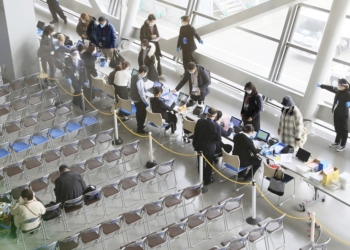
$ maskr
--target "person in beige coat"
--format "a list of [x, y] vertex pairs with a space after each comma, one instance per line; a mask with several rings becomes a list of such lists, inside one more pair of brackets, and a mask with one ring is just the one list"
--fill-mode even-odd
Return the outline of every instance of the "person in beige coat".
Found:
[[21, 193], [21, 196], [11, 208], [10, 212], [13, 217], [14, 226], [11, 222], [11, 236], [16, 238], [16, 232], [19, 227], [23, 231], [27, 231], [35, 228], [39, 226], [41, 220], [37, 220], [31, 223], [21, 225], [21, 223], [25, 221], [46, 213], [46, 209], [43, 204], [35, 199], [34, 195], [32, 190], [28, 189], [24, 189]]

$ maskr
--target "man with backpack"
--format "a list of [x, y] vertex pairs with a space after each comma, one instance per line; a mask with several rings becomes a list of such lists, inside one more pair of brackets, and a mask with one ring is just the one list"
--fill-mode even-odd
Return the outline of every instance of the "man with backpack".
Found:
[[211, 83], [210, 72], [207, 70], [202, 66], [193, 62], [189, 62], [187, 65], [187, 70], [186, 70], [182, 79], [177, 86], [172, 92], [175, 93], [181, 89], [186, 83], [187, 82], [189, 82], [189, 88], [190, 96], [193, 101], [197, 101], [199, 105], [203, 103], [204, 103], [205, 97], [210, 93], [210, 89], [209, 86]]

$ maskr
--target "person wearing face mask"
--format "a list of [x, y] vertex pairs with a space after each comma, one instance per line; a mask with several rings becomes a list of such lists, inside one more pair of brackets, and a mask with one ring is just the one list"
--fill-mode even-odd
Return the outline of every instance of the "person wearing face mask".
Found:
[[350, 104], [350, 97], [349, 82], [343, 78], [338, 80], [338, 86], [336, 87], [325, 85], [318, 84], [316, 86], [336, 94], [335, 95], [332, 108], [334, 123], [335, 132], [336, 132], [335, 142], [328, 145], [332, 148], [337, 147], [337, 151], [340, 152], [344, 150], [346, 146], [348, 134], [349, 113], [348, 115]]
[[101, 16], [100, 16], [98, 20], [99, 24], [96, 29], [97, 46], [101, 47], [101, 51], [105, 57], [111, 59], [113, 56], [114, 51], [117, 46], [117, 37], [116, 32], [114, 27], [105, 17]]
[[[42, 70], [49, 75], [50, 78], [55, 78], [55, 68], [54, 59], [52, 55], [51, 56], [51, 52], [55, 50], [55, 46], [53, 43], [53, 39], [52, 35], [54, 31], [54, 27], [51, 25], [47, 25], [44, 29], [42, 37], [40, 41], [40, 46], [37, 52], [37, 56], [42, 59], [41, 60]], [[47, 65], [49, 65], [49, 73], [47, 70]], [[47, 79], [46, 78], [45, 81], [47, 85], [48, 83]]]
[[184, 70], [186, 71], [187, 64], [190, 62], [195, 62], [195, 60], [193, 56], [193, 52], [197, 49], [197, 47], [194, 40], [194, 36], [198, 41], [199, 43], [203, 44], [203, 40], [201, 39], [197, 33], [195, 28], [189, 24], [190, 18], [189, 16], [183, 16], [181, 17], [182, 23], [182, 27], [180, 28], [177, 45], [177, 51], [178, 53], [181, 49], [182, 51], [182, 58]]
[[160, 37], [158, 29], [156, 23], [156, 18], [154, 14], [150, 14], [147, 19], [142, 26], [140, 30], [140, 41], [142, 41], [145, 39], [154, 44], [156, 48], [155, 54], [157, 62], [157, 71], [160, 79], [164, 79], [165, 77], [166, 76], [162, 75], [162, 71], [160, 59], [162, 56], [160, 48], [158, 41], [152, 41], [152, 40]]
[[303, 117], [300, 111], [290, 96], [284, 96], [281, 103], [283, 107], [281, 110], [281, 114], [278, 129], [278, 135], [280, 136], [280, 140], [283, 144], [287, 145], [291, 145], [294, 149], [295, 152], [305, 144], [305, 140], [303, 132], [304, 128], [303, 121]]
[[245, 86], [245, 95], [244, 95], [241, 113], [242, 120], [245, 126], [247, 124], [252, 124], [256, 132], [260, 129], [260, 110], [261, 112], [263, 106], [263, 102], [262, 98], [258, 93], [254, 84], [250, 82], [248, 82]]
[[[217, 143], [216, 148], [215, 155], [216, 157], [214, 162], [217, 163], [219, 159], [219, 157], [222, 157], [222, 149], [226, 150], [225, 151], [225, 152], [230, 153], [232, 150], [232, 145], [228, 144], [224, 144], [221, 139], [221, 141]], [[233, 130], [233, 128], [231, 127], [227, 128], [229, 129], [227, 130], [224, 129], [224, 124], [221, 124], [222, 113], [219, 109], [217, 112], [217, 115], [214, 121], [220, 126], [221, 134], [222, 137], [228, 137], [232, 134]]]
[[86, 13], [82, 13], [80, 16], [79, 21], [76, 27], [76, 31], [81, 38], [84, 43], [85, 38], [86, 39], [90, 41], [90, 43], [97, 44], [96, 35], [97, 23], [95, 18], [91, 16]]
[[[71, 56], [65, 60], [65, 76], [68, 84], [72, 85], [72, 86], [74, 90], [74, 95], [77, 95], [81, 93], [81, 89], [83, 88], [84, 89], [88, 87], [88, 80], [87, 73], [84, 61], [80, 59], [78, 51], [73, 51], [72, 53], [71, 51]], [[82, 96], [74, 96], [73, 99], [73, 103], [81, 108], [82, 108], [81, 97]]]
[[[91, 43], [90, 43], [89, 47], [82, 53], [81, 58], [84, 61], [88, 78], [90, 83], [92, 82], [92, 77], [90, 76], [97, 77], [98, 75], [95, 66], [95, 57], [92, 55], [96, 53], [96, 48], [95, 44]], [[93, 99], [93, 95], [92, 97], [90, 97], [91, 93], [90, 89], [86, 88], [84, 88], [84, 94], [87, 98], [89, 101]]]
[[21, 225], [21, 223], [27, 220], [37, 217], [46, 213], [46, 209], [41, 202], [37, 201], [32, 190], [28, 189], [21, 190], [21, 195], [19, 199], [15, 203], [15, 204], [11, 206], [10, 212], [13, 217], [13, 223], [11, 223], [11, 231], [10, 235], [13, 239], [17, 237], [16, 233], [18, 228], [20, 227], [20, 230], [27, 231], [38, 227], [40, 223], [40, 219], [33, 222]]
[[234, 144], [232, 155], [238, 155], [240, 162], [240, 167], [253, 166], [246, 174], [246, 171], [241, 171], [238, 176], [244, 178], [244, 181], [247, 182], [251, 181], [253, 176], [259, 168], [262, 160], [256, 155], [262, 150], [256, 148], [251, 138], [250, 138], [254, 131], [254, 127], [250, 124], [243, 126], [243, 132], [239, 133], [234, 136]]
[[148, 101], [147, 103], [145, 84], [144, 86], [144, 79], [147, 75], [148, 70], [148, 66], [143, 65], [139, 67], [138, 74], [133, 75], [131, 78], [130, 91], [131, 99], [134, 103], [136, 107], [137, 132], [141, 134], [145, 134], [144, 125], [146, 117], [146, 109], [149, 105]]
[[67, 18], [64, 14], [62, 8], [60, 7], [59, 0], [47, 0], [47, 3], [50, 11], [52, 15], [53, 19], [50, 23], [51, 24], [57, 23], [59, 21], [58, 18], [58, 14], [63, 21], [64, 19], [64, 23], [67, 24]]
[[147, 39], [143, 39], [145, 40], [142, 40], [141, 49], [139, 53], [138, 60], [139, 67], [143, 65], [147, 66], [149, 70], [148, 71], [147, 78], [152, 81], [159, 81], [159, 77], [157, 71], [155, 67], [155, 60], [156, 62], [155, 56], [156, 48], [154, 44], [153, 43], [149, 43]]
[[210, 89], [209, 87], [211, 79], [204, 67], [198, 64], [197, 65], [193, 62], [189, 62], [187, 66], [187, 70], [186, 70], [182, 79], [177, 86], [172, 92], [175, 93], [179, 91], [185, 84], [187, 82], [189, 82], [189, 88], [191, 100], [196, 101], [200, 104], [204, 103], [205, 97], [210, 93]]
[[64, 44], [65, 40], [65, 36], [63, 34], [59, 34], [57, 38], [57, 42], [54, 46], [55, 49], [54, 54], [54, 63], [57, 69], [62, 70], [64, 69], [64, 63], [66, 55], [66, 53], [70, 53], [75, 50], [77, 50], [77, 48], [75, 47], [71, 48], [67, 48]]

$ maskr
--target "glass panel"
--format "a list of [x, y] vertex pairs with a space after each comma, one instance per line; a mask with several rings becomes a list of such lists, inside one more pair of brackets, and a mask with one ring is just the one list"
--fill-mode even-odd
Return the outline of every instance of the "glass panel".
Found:
[[91, 7], [89, 0], [74, 0], [77, 2], [81, 3], [90, 7]]
[[335, 57], [341, 60], [343, 60], [349, 62], [350, 62], [350, 32], [349, 28], [350, 23], [350, 19], [346, 19], [343, 28], [342, 34], [339, 42], [336, 49], [335, 50]]
[[321, 8], [325, 9], [330, 10], [333, 0], [308, 0], [303, 3], [309, 5], [310, 5]]
[[[332, 86], [336, 87], [338, 84], [337, 80], [340, 78], [344, 78], [350, 81], [350, 67], [340, 63], [332, 62], [331, 69], [329, 73], [329, 77], [321, 84], [333, 85]], [[326, 103], [331, 105], [333, 103], [334, 95], [333, 93], [329, 92], [330, 91], [323, 90], [322, 97], [323, 99]]]
[[169, 3], [175, 4], [179, 6], [187, 8], [188, 2], [188, 0], [175, 0], [177, 1], [171, 0], [164, 0], [167, 2], [171, 2]]
[[276, 81], [286, 86], [299, 92], [304, 93], [312, 71], [315, 61], [313, 58], [314, 56], [308, 53], [292, 48], [288, 48], [284, 60], [283, 68], [280, 72], [279, 79]]
[[280, 38], [283, 28], [288, 11], [288, 9], [284, 9], [279, 11], [278, 11], [268, 15], [243, 24], [241, 27], [260, 33], [264, 35], [278, 39], [280, 39]]
[[112, 0], [101, 0], [102, 3], [107, 13], [108, 13], [108, 9], [109, 9], [110, 2], [114, 1]]
[[308, 8], [304, 7], [301, 7], [298, 14], [294, 28], [292, 33], [290, 42], [294, 44], [298, 45], [317, 52], [321, 41], [328, 18], [328, 14], [323, 12]]
[[198, 45], [198, 52], [208, 55], [219, 60], [236, 66], [266, 78], [268, 77], [274, 58], [278, 44], [277, 43], [252, 34], [233, 28], [206, 38], [204, 40], [205, 46]]
[[[178, 35], [179, 29], [181, 25], [181, 16], [185, 15], [185, 11], [179, 9], [169, 5], [161, 3], [151, 0], [145, 0], [140, 2], [139, 11], [137, 16], [138, 22], [138, 27], [141, 27], [147, 18], [149, 14], [154, 14], [157, 19], [157, 25], [161, 36], [166, 38], [170, 38]], [[187, 2], [187, 0], [177, 0], [176, 4], [180, 5], [180, 2]]]

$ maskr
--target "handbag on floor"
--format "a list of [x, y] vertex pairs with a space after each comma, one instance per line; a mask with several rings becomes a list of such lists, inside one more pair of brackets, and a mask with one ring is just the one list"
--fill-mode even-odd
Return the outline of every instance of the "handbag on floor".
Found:
[[284, 174], [283, 172], [282, 176], [278, 176], [278, 174], [279, 168], [275, 170], [274, 177], [271, 177], [270, 179], [270, 183], [268, 189], [270, 192], [275, 194], [279, 196], [283, 196], [284, 195], [285, 185], [284, 178]]

